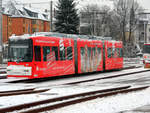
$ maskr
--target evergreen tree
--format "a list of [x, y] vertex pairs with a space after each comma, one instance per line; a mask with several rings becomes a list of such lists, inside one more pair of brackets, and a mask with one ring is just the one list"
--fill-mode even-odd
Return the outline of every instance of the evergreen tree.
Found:
[[78, 32], [79, 22], [79, 18], [77, 12], [76, 8], [75, 10], [76, 2], [75, 4], [74, 0], [58, 0], [57, 6], [55, 7], [57, 7], [55, 19], [56, 19], [55, 26], [55, 31], [57, 32], [71, 34], [78, 34], [79, 30]]

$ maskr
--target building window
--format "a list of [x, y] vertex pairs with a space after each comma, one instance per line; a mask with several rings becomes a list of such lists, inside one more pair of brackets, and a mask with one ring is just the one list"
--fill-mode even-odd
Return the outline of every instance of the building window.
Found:
[[25, 24], [25, 19], [23, 19], [23, 24]]
[[32, 24], [36, 24], [36, 20], [32, 20]]
[[23, 33], [25, 33], [25, 27], [23, 27]]
[[36, 29], [34, 28], [32, 28], [32, 33], [36, 32]]

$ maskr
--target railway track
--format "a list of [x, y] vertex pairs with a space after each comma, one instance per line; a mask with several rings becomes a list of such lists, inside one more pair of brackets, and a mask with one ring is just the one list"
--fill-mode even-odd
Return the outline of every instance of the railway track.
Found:
[[6, 79], [7, 77], [7, 76], [6, 73], [7, 75], [6, 68], [5, 67], [1, 67], [0, 70], [0, 79]]
[[72, 82], [64, 84], [62, 85], [70, 85], [82, 83], [94, 81], [99, 80], [106, 79], [119, 77], [124, 76], [128, 76], [129, 75], [141, 73], [145, 72], [150, 71], [150, 70], [142, 70], [144, 71], [139, 71], [127, 73], [121, 74], [116, 74], [111, 76], [101, 77], [94, 79], [86, 80], [74, 82]]
[[[6, 79], [7, 77], [6, 73], [7, 75], [6, 69], [7, 68], [4, 67], [0, 68], [0, 79]], [[129, 67], [125, 67], [122, 69], [120, 70], [132, 69], [137, 68], [142, 66], [131, 66]], [[27, 81], [28, 83], [28, 80], [24, 79], [26, 80], [16, 80], [11, 82], [26, 82]], [[38, 80], [33, 80], [33, 81], [37, 81]], [[4, 75], [3, 76], [3, 74], [4, 74]], [[32, 79], [31, 81], [32, 82]], [[29, 82], [30, 82], [30, 81], [29, 81]]]
[[120, 94], [143, 90], [149, 87], [149, 86], [133, 88], [130, 86], [126, 86], [122, 87], [118, 87], [109, 89], [106, 89], [94, 91], [83, 93], [71, 95], [60, 97], [45, 100], [29, 103], [23, 104], [0, 109], [0, 113], [12, 112], [21, 113], [36, 113], [41, 112], [48, 111], [61, 108], [62, 107], [63, 107], [79, 103], [84, 102], [98, 98], [106, 97], [115, 95]]
[[0, 93], [0, 97], [5, 96], [12, 96], [26, 94], [31, 94], [44, 92], [50, 90], [48, 89], [35, 90], [35, 88], [32, 88], [30, 89], [17, 90], [7, 91], [1, 91]]
[[[31, 79], [19, 79], [15, 80], [17, 79], [13, 80], [7, 81], [7, 83], [33, 83], [46, 81], [59, 79], [62, 78], [60, 79], [65, 78], [71, 78], [72, 76], [72, 78], [76, 77], [80, 77], [83, 75], [79, 76], [81, 75], [74, 76], [76, 75], [69, 75], [71, 76], [66, 75], [68, 76], [63, 76], [51, 77], [45, 78]], [[97, 80], [111, 78], [123, 76], [133, 74], [145, 72], [150, 71], [150, 70], [142, 70], [144, 71], [140, 71], [133, 73], [135, 72], [130, 73], [129, 71], [129, 73], [121, 74], [116, 74], [112, 76], [102, 77], [101, 77], [97, 79], [92, 79], [88, 81], [84, 81], [82, 82], [87, 82]], [[131, 69], [138, 68], [139, 68], [139, 67], [132, 66], [130, 67], [131, 68], [127, 67], [121, 70]], [[67, 86], [69, 84], [76, 84], [76, 82], [72, 82], [74, 83], [68, 83], [67, 82]], [[66, 85], [66, 84], [62, 84], [62, 85]], [[79, 82], [80, 84], [80, 81]]]
[[0, 70], [0, 79], [6, 79], [7, 77], [7, 76], [6, 73], [7, 75], [6, 68], [5, 67], [1, 67]]

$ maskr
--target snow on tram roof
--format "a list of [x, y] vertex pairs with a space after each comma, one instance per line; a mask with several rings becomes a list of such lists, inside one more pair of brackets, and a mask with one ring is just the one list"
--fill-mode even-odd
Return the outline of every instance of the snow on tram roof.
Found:
[[9, 37], [10, 40], [14, 40], [25, 39], [30, 39], [28, 38], [32, 35], [26, 34], [18, 36], [17, 36], [13, 34], [13, 35]]
[[33, 34], [26, 34], [18, 36], [13, 35], [10, 37], [8, 38], [11, 40], [27, 39], [28, 39], [32, 37], [32, 38], [35, 37], [42, 36], [45, 37], [43, 36], [49, 37], [53, 37], [64, 38], [68, 38], [79, 39], [77, 38], [81, 39], [86, 40], [84, 39], [88, 40], [86, 39], [91, 40], [101, 40], [105, 41], [103, 40], [115, 41], [116, 43], [116, 40], [112, 40], [112, 37], [107, 37], [97, 36], [87, 35], [83, 35], [69, 34], [60, 33], [54, 32], [36, 32]]

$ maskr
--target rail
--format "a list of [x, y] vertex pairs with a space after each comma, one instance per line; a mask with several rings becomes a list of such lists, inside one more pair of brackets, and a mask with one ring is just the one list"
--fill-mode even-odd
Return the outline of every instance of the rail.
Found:
[[[109, 89], [105, 89], [101, 90], [88, 92], [84, 93], [77, 94], [66, 96], [54, 98], [40, 101], [29, 103], [13, 106], [12, 107], [2, 108], [0, 109], [0, 113], [3, 113], [16, 111], [20, 113], [36, 113], [46, 111], [57, 109], [59, 109], [59, 108], [71, 105], [78, 103], [84, 102], [98, 98], [100, 98], [114, 95], [118, 94], [127, 93], [135, 91], [143, 90], [149, 87], [149, 86], [134, 88], [129, 88], [132, 86], [126, 86], [122, 87], [118, 87]], [[44, 104], [44, 107], [39, 107], [42, 106], [43, 106]], [[56, 103], [57, 102], [59, 103]], [[51, 105], [48, 105], [49, 104]], [[37, 108], [34, 108], [35, 107]]]

